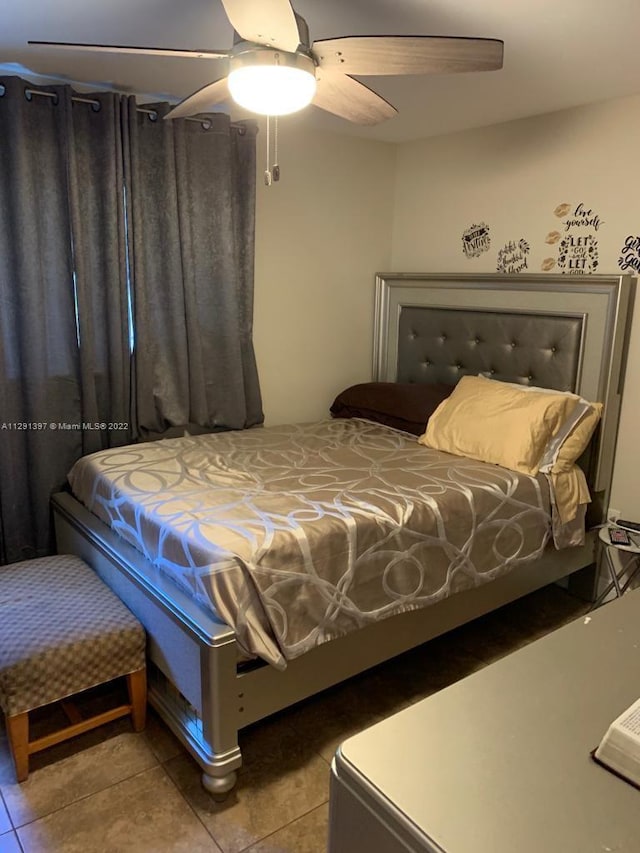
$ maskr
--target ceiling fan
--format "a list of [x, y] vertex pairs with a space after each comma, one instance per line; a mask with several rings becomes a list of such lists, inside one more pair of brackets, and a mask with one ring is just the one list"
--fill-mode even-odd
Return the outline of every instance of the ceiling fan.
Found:
[[312, 103], [320, 108], [357, 124], [374, 125], [395, 115], [398, 110], [354, 76], [407, 75], [497, 70], [503, 66], [503, 41], [495, 39], [432, 36], [346, 36], [310, 42], [307, 22], [294, 11], [288, 0], [221, 0], [235, 34], [232, 50], [186, 50], [130, 46], [32, 41], [28, 44], [64, 49], [220, 60], [220, 76], [183, 100], [164, 117], [170, 119], [191, 116], [207, 110], [231, 96], [235, 102], [253, 112], [274, 116], [295, 112]]

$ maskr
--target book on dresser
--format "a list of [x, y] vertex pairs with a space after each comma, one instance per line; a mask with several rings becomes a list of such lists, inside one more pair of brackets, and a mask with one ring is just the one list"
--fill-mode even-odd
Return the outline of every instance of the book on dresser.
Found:
[[612, 722], [593, 755], [596, 761], [640, 788], [640, 698]]

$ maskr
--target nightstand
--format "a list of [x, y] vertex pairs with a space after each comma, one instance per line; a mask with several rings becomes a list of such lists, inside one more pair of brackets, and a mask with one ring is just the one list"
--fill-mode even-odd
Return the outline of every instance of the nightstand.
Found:
[[637, 534], [629, 533], [631, 545], [624, 545], [612, 544], [609, 537], [609, 530], [616, 525], [606, 525], [599, 529], [599, 538], [603, 546], [604, 558], [610, 574], [610, 581], [605, 590], [601, 593], [593, 604], [593, 608], [600, 606], [608, 595], [615, 589], [616, 597], [622, 596], [627, 590], [634, 579], [640, 571], [640, 547], [639, 542], [640, 538]]

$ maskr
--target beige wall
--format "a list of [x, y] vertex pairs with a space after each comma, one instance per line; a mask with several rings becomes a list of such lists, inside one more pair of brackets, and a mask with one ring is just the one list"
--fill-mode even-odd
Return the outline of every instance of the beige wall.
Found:
[[[529, 271], [539, 273], [543, 259], [558, 256], [558, 244], [548, 245], [544, 239], [554, 229], [564, 233], [564, 221], [553, 214], [561, 202], [576, 207], [581, 201], [603, 221], [597, 232], [600, 273], [618, 273], [619, 252], [628, 235], [640, 235], [637, 158], [640, 131], [640, 97], [632, 97], [443, 137], [398, 145], [392, 247], [393, 271], [440, 272], [495, 272], [498, 250], [508, 242], [526, 239], [532, 248], [528, 257]], [[640, 453], [637, 446], [640, 433], [640, 302], [637, 298], [625, 387], [611, 503], [627, 517], [640, 518]], [[467, 259], [462, 250], [462, 231], [480, 221], [490, 226], [491, 249], [477, 258]]]
[[306, 421], [328, 416], [328, 407], [340, 389], [371, 378], [373, 300], [375, 272], [389, 268], [395, 150], [393, 145], [317, 132], [290, 118], [281, 121], [279, 134], [281, 181], [267, 188], [263, 184], [265, 131], [263, 125], [258, 136], [258, 172], [254, 338], [267, 424]]

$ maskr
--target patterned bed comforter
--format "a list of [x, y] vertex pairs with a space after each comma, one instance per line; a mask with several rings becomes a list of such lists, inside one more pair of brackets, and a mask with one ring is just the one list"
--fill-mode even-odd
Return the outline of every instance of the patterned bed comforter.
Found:
[[499, 467], [421, 447], [414, 436], [355, 418], [166, 440], [98, 452], [78, 461], [68, 476], [75, 496], [207, 608], [212, 609], [234, 629], [241, 649], [279, 666], [318, 645], [384, 617], [428, 605], [454, 593], [483, 584], [540, 555], [550, 534], [550, 511], [547, 480], [518, 474]]

